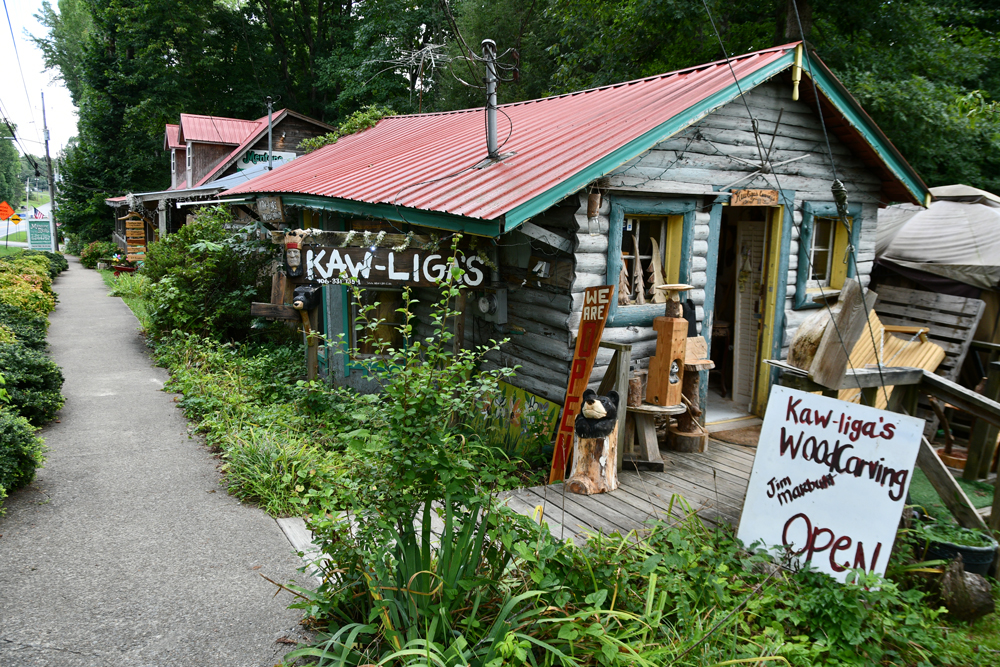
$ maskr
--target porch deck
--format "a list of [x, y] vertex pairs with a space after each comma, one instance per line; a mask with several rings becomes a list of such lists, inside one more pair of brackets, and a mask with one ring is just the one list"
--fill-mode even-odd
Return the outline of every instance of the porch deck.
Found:
[[709, 451], [702, 453], [684, 453], [661, 450], [661, 454], [667, 465], [665, 472], [625, 470], [619, 472], [620, 487], [610, 494], [582, 495], [564, 492], [564, 485], [545, 485], [516, 490], [507, 494], [509, 507], [526, 516], [536, 515], [538, 506], [543, 507], [543, 520], [548, 523], [550, 532], [556, 537], [573, 538], [577, 543], [585, 540], [588, 533], [621, 534], [645, 527], [644, 523], [651, 518], [683, 515], [686, 510], [675, 501], [671, 507], [673, 495], [682, 496], [694, 511], [709, 525], [727, 523], [737, 526], [742, 508], [755, 453], [753, 448], [710, 440]]

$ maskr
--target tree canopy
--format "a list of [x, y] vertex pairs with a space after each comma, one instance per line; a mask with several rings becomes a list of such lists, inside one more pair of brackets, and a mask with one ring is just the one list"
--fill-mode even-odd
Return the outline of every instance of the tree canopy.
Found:
[[712, 20], [730, 56], [805, 37], [930, 185], [964, 183], [1000, 193], [1000, 119], [992, 102], [1000, 99], [1000, 11], [991, 0], [840, 0], [706, 0], [711, 19], [702, 0], [467, 0], [325, 0], [58, 0], [58, 11], [46, 2], [39, 17], [49, 33], [36, 38], [50, 67], [65, 81], [80, 109], [79, 141], [62, 159], [61, 203], [66, 227], [94, 239], [109, 233], [112, 218], [102, 199], [127, 192], [165, 188], [169, 183], [168, 157], [162, 150], [163, 127], [184, 112], [255, 118], [264, 114], [264, 98], [271, 94], [279, 104], [335, 125], [365, 106], [380, 105], [404, 113], [483, 106], [483, 65], [470, 56], [485, 38], [496, 40], [505, 67], [500, 102], [523, 100], [637, 78], [720, 59], [723, 54]]

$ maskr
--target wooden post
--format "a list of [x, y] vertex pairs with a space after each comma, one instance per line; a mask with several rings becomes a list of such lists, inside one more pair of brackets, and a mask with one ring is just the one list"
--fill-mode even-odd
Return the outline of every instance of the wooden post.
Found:
[[[923, 471], [943, 502], [959, 523], [965, 527], [985, 530], [986, 526], [981, 516], [977, 513], [968, 497], [930, 445], [926, 438], [922, 436], [916, 463], [918, 467]], [[914, 414], [921, 385], [896, 386], [890, 398], [890, 405], [897, 408], [904, 414]], [[994, 497], [994, 506], [998, 502]]]
[[702, 414], [699, 403], [699, 396], [700, 374], [697, 366], [692, 365], [685, 368], [682, 394], [685, 400], [687, 410], [677, 416], [677, 427], [669, 427], [669, 448], [675, 451], [690, 452], [707, 452], [708, 435], [697, 420]]
[[[970, 436], [966, 465], [963, 471], [963, 478], [967, 480], [976, 480], [986, 477], [990, 469], [997, 441], [998, 431], [997, 427], [985, 420], [977, 419]], [[991, 362], [988, 367], [987, 383], [983, 395], [994, 401], [1000, 400], [1000, 362]]]
[[658, 317], [653, 320], [653, 326], [657, 333], [656, 355], [650, 358], [646, 397], [648, 402], [662, 406], [677, 405], [681, 403], [682, 384], [686, 349], [688, 322], [684, 318]]
[[566, 483], [570, 492], [587, 495], [610, 492], [618, 488], [617, 465], [617, 442], [618, 424], [606, 438], [581, 438], [574, 436], [573, 456], [570, 477]]
[[[614, 350], [614, 354], [597, 392], [601, 396], [607, 395], [613, 388], [619, 396], [616, 433], [626, 433], [625, 425], [627, 414], [627, 394], [629, 390], [629, 377], [631, 362], [631, 344], [626, 344], [606, 342], [602, 341], [600, 347]], [[616, 448], [616, 464], [620, 470], [622, 464], [623, 448], [620, 444]]]

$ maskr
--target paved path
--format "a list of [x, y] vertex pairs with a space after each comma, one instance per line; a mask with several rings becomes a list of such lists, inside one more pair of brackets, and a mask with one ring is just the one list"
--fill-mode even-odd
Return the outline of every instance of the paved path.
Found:
[[299, 562], [274, 520], [258, 509], [240, 504], [219, 485], [218, 460], [196, 439], [189, 439], [186, 421], [163, 386], [167, 372], [152, 365], [132, 314], [120, 299], [109, 298], [101, 276], [70, 258], [71, 268], [55, 281], [60, 300], [51, 317], [49, 339], [52, 358], [64, 369], [66, 402], [59, 419], [42, 431], [49, 449], [48, 461], [33, 484], [6, 500], [7, 516], [0, 519], [0, 667], [50, 666], [259, 666], [275, 664], [290, 646], [275, 639], [298, 636], [298, 613], [285, 609], [291, 598], [286, 592], [272, 598], [276, 588], [259, 575], [285, 582], [299, 577]]

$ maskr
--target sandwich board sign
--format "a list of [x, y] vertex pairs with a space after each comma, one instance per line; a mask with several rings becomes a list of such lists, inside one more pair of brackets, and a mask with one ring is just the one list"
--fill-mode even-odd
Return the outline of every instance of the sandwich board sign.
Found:
[[924, 424], [920, 419], [775, 385], [770, 394], [737, 535], [744, 545], [761, 544], [786, 566], [796, 570], [806, 563], [844, 583], [853, 568], [884, 574], [912, 477]]
[[55, 252], [54, 235], [51, 219], [40, 218], [42, 219], [28, 218], [28, 241], [30, 249]]

